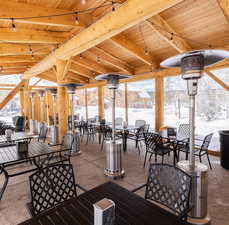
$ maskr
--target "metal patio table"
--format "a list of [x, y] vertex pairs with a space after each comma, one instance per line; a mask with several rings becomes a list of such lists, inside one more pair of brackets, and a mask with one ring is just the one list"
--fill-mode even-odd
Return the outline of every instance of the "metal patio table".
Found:
[[81, 225], [94, 225], [94, 217], [93, 204], [98, 201], [104, 198], [111, 199], [115, 204], [115, 225], [188, 225], [188, 223], [181, 221], [177, 216], [154, 204], [133, 193], [122, 187], [112, 182], [108, 182], [82, 194], [78, 197], [72, 199], [62, 203], [59, 205], [47, 211], [24, 222], [19, 224], [20, 225]]
[[11, 136], [10, 140], [9, 138], [8, 140], [5, 135], [0, 135], [0, 146], [5, 144], [8, 143], [15, 143], [17, 141], [29, 139], [36, 137], [37, 137], [37, 136], [24, 132], [14, 132]]
[[[50, 158], [54, 156], [56, 154], [61, 154], [59, 153], [67, 150], [54, 150], [48, 145], [44, 143], [38, 142], [33, 142], [28, 145], [28, 152], [26, 153], [19, 153], [17, 150], [16, 145], [10, 145], [7, 147], [1, 147], [0, 150], [0, 174], [2, 174], [5, 176], [5, 180], [2, 188], [0, 192], [0, 201], [6, 188], [10, 177], [18, 176], [27, 173], [35, 171], [40, 167], [39, 162], [40, 158], [44, 157], [48, 157]], [[19, 164], [24, 164], [26, 163], [35, 164], [35, 167], [31, 168], [18, 172], [9, 174], [8, 170], [14, 166], [21, 165]]]

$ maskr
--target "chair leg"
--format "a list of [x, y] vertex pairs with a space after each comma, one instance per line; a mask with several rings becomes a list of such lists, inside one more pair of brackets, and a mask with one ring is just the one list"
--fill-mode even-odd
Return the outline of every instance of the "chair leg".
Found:
[[200, 154], [199, 156], [199, 160], [202, 164], [202, 159]]
[[136, 144], [135, 146], [137, 149], [138, 145], [138, 140], [136, 140]]
[[207, 151], [206, 153], [207, 157], [210, 169], [212, 170], [212, 165], [211, 167], [210, 159]]
[[103, 151], [104, 140], [104, 136], [102, 139], [101, 147], [100, 151]]
[[186, 160], [188, 160], [188, 152], [186, 152]]
[[86, 146], [88, 144], [89, 138], [89, 134], [87, 134]]
[[162, 164], [164, 164], [164, 153], [162, 156]]
[[146, 161], [147, 157], [148, 151], [146, 150], [144, 162], [143, 167], [145, 168]]
[[157, 154], [155, 154], [155, 162], [157, 162]]

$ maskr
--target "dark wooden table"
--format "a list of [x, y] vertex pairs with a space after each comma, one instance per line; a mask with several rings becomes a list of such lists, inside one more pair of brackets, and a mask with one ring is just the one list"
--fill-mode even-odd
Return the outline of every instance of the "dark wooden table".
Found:
[[114, 201], [116, 205], [116, 212], [115, 225], [188, 225], [188, 223], [185, 223], [179, 220], [178, 217], [163, 209], [156, 205], [149, 202], [137, 195], [132, 193], [126, 189], [118, 185], [111, 182], [108, 182], [93, 189], [81, 195], [78, 198], [74, 198], [61, 204], [60, 205], [26, 221], [19, 225], [94, 225], [94, 215], [93, 204], [98, 201], [104, 198], [108, 198]]
[[[0, 192], [0, 201], [6, 188], [8, 183], [9, 178], [31, 172], [36, 171], [38, 168], [38, 163], [41, 157], [50, 157], [61, 152], [66, 150], [59, 150], [61, 151], [54, 150], [48, 145], [42, 142], [33, 142], [29, 144], [27, 153], [19, 153], [17, 150], [16, 145], [11, 145], [7, 147], [1, 147], [0, 150], [0, 174], [2, 174], [2, 172], [5, 177], [5, 180], [2, 188]], [[8, 173], [10, 172], [9, 168], [13, 166], [16, 166], [22, 164], [26, 164], [24, 163], [28, 163], [28, 165], [34, 165], [36, 166], [32, 168], [26, 169], [22, 171], [14, 173]]]
[[29, 134], [25, 132], [14, 132], [11, 137], [10, 139], [7, 139], [5, 135], [0, 135], [0, 144], [8, 143], [12, 143], [17, 141], [29, 139], [37, 136], [30, 134]]

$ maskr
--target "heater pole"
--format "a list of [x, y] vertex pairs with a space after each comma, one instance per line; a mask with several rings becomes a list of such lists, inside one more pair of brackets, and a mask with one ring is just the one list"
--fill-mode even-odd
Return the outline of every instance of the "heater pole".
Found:
[[190, 95], [189, 98], [190, 103], [189, 110], [189, 120], [190, 128], [189, 147], [190, 155], [189, 160], [190, 170], [193, 171], [195, 170], [195, 154], [194, 156], [195, 150], [195, 140], [194, 142], [195, 136], [195, 95]]
[[56, 95], [53, 95], [53, 110], [54, 122], [54, 126], [56, 126]]
[[74, 93], [71, 93], [71, 124], [72, 122], [71, 127], [72, 132], [74, 129]]
[[112, 89], [113, 94], [112, 99], [112, 133], [113, 135], [112, 134], [113, 143], [115, 143], [115, 103], [116, 93], [116, 89]]

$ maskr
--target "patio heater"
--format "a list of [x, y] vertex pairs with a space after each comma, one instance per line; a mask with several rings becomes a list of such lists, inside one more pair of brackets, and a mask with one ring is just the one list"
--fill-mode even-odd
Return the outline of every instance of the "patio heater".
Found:
[[57, 117], [56, 103], [57, 99], [57, 88], [48, 88], [47, 90], [51, 92], [52, 97], [53, 101], [53, 124], [50, 128], [50, 142], [51, 140], [50, 144], [52, 145], [54, 145], [58, 144], [58, 139], [59, 135], [58, 134]]
[[68, 132], [73, 134], [74, 138], [73, 144], [72, 146], [71, 155], [77, 155], [81, 154], [80, 147], [80, 135], [78, 131], [74, 129], [74, 106], [75, 92], [77, 87], [79, 87], [83, 86], [83, 84], [75, 83], [70, 83], [61, 85], [67, 88], [67, 91], [70, 96], [71, 102], [71, 124], [70, 128]]
[[190, 222], [193, 224], [210, 224], [210, 218], [207, 212], [207, 173], [208, 169], [206, 165], [195, 161], [195, 157], [194, 153], [195, 147], [194, 143], [195, 133], [195, 97], [197, 93], [198, 81], [202, 76], [205, 67], [206, 67], [225, 59], [225, 58], [229, 57], [229, 52], [222, 50], [201, 50], [195, 51], [188, 52], [171, 57], [162, 62], [160, 66], [167, 67], [180, 67], [182, 74], [182, 78], [187, 81], [187, 86], [189, 98], [189, 121], [190, 125], [189, 148], [189, 161], [182, 161], [178, 162], [178, 167], [190, 174], [192, 178], [191, 202], [194, 206], [190, 213]]
[[36, 92], [30, 92], [30, 94], [29, 94], [31, 98], [31, 102], [32, 106], [31, 104], [32, 115], [31, 115], [32, 117], [29, 124], [30, 124], [30, 133], [32, 134], [36, 134], [38, 133], [37, 126], [37, 121], [35, 119], [35, 112], [34, 108], [35, 106], [34, 102], [34, 98], [36, 94]]
[[121, 152], [122, 143], [120, 140], [116, 140], [115, 135], [116, 128], [115, 127], [115, 108], [116, 90], [119, 86], [119, 80], [128, 78], [131, 76], [119, 74], [101, 74], [103, 75], [99, 75], [94, 79], [99, 80], [106, 80], [108, 89], [112, 90], [112, 95], [113, 93], [112, 100], [112, 136], [111, 140], [110, 140], [105, 143], [106, 155], [106, 167], [104, 171], [104, 174], [109, 177], [111, 177], [115, 179], [121, 178], [124, 176], [125, 172], [122, 165], [122, 150]]
[[41, 110], [43, 110], [42, 103], [43, 105], [45, 91], [43, 90], [37, 90], [40, 100], [40, 122], [38, 122], [38, 133], [40, 133], [42, 127], [45, 125], [44, 120], [44, 112]]

